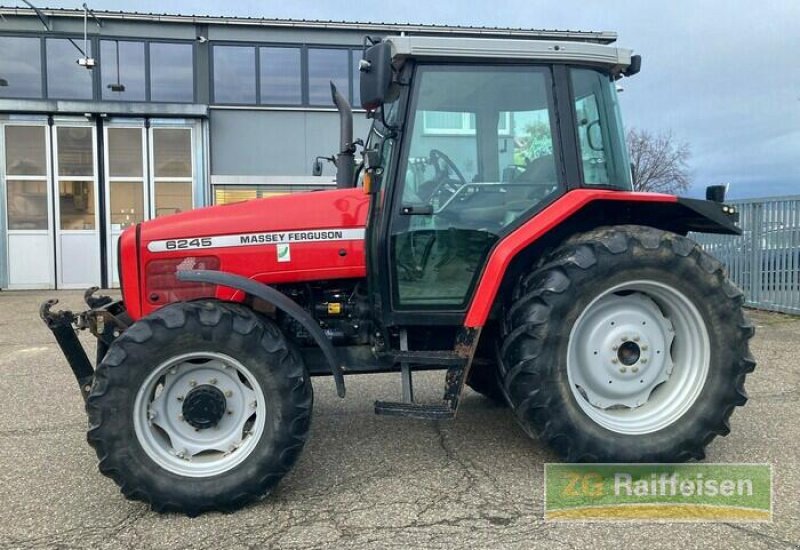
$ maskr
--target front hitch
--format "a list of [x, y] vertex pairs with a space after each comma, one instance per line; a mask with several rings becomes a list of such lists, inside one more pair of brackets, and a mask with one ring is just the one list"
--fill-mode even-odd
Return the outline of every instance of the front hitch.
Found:
[[68, 310], [50, 311], [58, 302], [57, 298], [48, 300], [40, 306], [39, 316], [53, 333], [59, 346], [64, 354], [78, 384], [83, 398], [87, 399], [93, 383], [94, 369], [77, 335], [77, 331], [88, 329], [97, 339], [97, 364], [102, 360], [112, 342], [132, 323], [126, 311], [123, 303], [106, 296], [93, 296], [98, 287], [92, 287], [86, 291], [83, 297], [90, 309], [77, 314]]

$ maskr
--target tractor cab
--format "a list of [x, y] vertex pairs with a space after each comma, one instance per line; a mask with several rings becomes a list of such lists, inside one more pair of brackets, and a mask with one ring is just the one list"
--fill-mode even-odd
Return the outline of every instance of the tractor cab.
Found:
[[615, 83], [623, 74], [634, 74], [640, 63], [629, 51], [593, 43], [412, 37], [393, 37], [369, 47], [361, 64], [361, 102], [375, 120], [366, 148], [371, 159], [366, 169], [372, 195], [368, 250], [370, 274], [377, 280], [372, 285], [388, 325], [461, 323], [471, 301], [476, 281], [494, 244], [570, 190], [582, 187], [631, 191], [630, 166], [625, 147]]

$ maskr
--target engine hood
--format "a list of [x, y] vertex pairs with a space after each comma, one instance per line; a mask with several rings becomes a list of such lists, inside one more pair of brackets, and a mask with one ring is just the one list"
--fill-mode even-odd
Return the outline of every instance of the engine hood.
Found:
[[159, 218], [142, 223], [140, 237], [143, 242], [164, 239], [189, 238], [250, 233], [315, 229], [364, 227], [366, 223], [369, 199], [362, 191], [354, 189], [318, 191], [290, 194], [202, 208]]
[[220, 287], [191, 287], [177, 281], [176, 271], [188, 269], [212, 269], [240, 275], [269, 284], [287, 284], [323, 280], [364, 277], [366, 273], [364, 236], [370, 197], [357, 189], [338, 190], [298, 193], [198, 209], [148, 221], [137, 226], [135, 239], [132, 230], [126, 231], [120, 242], [123, 278], [123, 294], [134, 319], [168, 303], [213, 295], [222, 300], [237, 299], [235, 291]]

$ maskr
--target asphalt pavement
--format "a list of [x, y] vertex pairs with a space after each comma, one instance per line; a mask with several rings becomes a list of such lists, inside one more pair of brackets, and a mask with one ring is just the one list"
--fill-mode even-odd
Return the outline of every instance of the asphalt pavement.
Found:
[[[542, 443], [528, 438], [516, 425], [509, 411], [470, 391], [454, 421], [426, 421], [374, 416], [373, 403], [375, 399], [396, 400], [401, 392], [398, 375], [353, 376], [347, 379], [348, 398], [339, 399], [329, 378], [314, 378], [315, 401], [311, 437], [295, 468], [269, 498], [232, 514], [206, 514], [196, 518], [153, 513], [145, 504], [125, 500], [114, 483], [97, 472], [95, 452], [86, 443], [85, 431], [87, 423], [78, 389], [60, 351], [36, 313], [40, 302], [55, 295], [74, 310], [81, 307], [81, 292], [0, 292], [0, 548], [345, 548], [648, 548], [787, 548], [800, 546], [800, 318], [752, 312], [758, 332], [751, 346], [760, 365], [746, 382], [751, 401], [732, 415], [732, 434], [715, 440], [708, 449], [707, 462], [772, 463], [775, 477], [774, 517], [772, 523], [600, 523], [544, 522], [543, 517], [543, 463], [558, 460]], [[441, 396], [442, 373], [430, 372], [415, 376], [417, 398], [432, 401]]]

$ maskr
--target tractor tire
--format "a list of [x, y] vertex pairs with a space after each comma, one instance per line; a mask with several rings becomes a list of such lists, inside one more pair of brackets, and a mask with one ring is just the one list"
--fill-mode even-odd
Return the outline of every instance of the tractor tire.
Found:
[[486, 362], [476, 363], [474, 362], [469, 372], [467, 384], [471, 389], [498, 405], [507, 406], [506, 396], [503, 393], [502, 384], [498, 378], [497, 365], [493, 362]]
[[742, 314], [743, 293], [727, 280], [722, 265], [685, 237], [648, 227], [630, 225], [600, 228], [571, 237], [528, 274], [520, 278], [506, 307], [501, 370], [506, 390], [517, 421], [530, 436], [538, 436], [568, 462], [675, 462], [705, 458], [705, 447], [718, 435], [728, 435], [731, 412], [746, 403], [745, 378], [756, 367], [747, 345], [755, 330]]
[[100, 472], [114, 480], [127, 498], [146, 502], [157, 512], [175, 511], [194, 516], [206, 511], [231, 511], [267, 495], [294, 464], [304, 445], [309, 430], [313, 399], [310, 379], [300, 356], [272, 321], [261, 317], [243, 305], [205, 300], [168, 305], [135, 323], [116, 340], [97, 369], [94, 384], [87, 401], [89, 420], [88, 440], [98, 455]]

